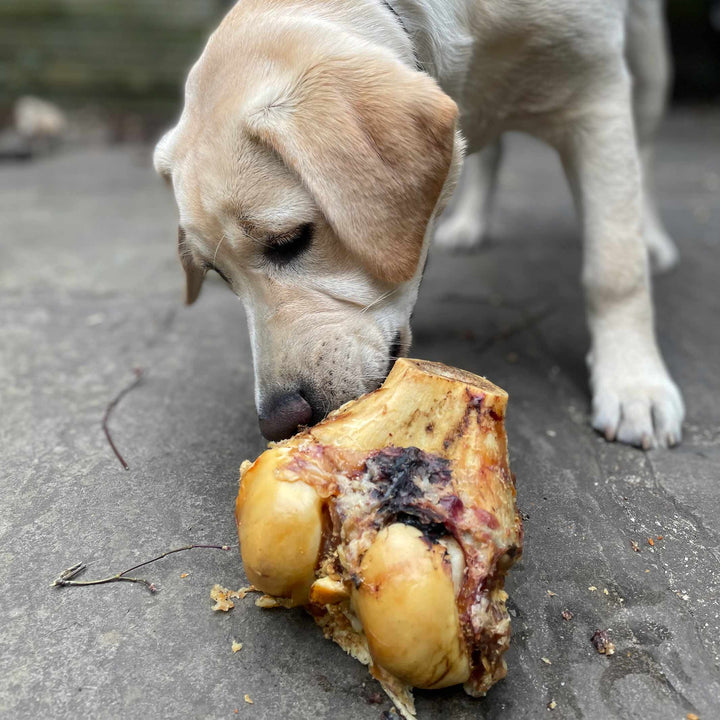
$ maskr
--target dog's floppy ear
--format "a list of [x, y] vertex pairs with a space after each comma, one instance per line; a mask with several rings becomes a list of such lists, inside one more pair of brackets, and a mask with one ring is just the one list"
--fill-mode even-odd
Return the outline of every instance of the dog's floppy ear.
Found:
[[178, 250], [182, 266], [185, 272], [186, 280], [186, 304], [191, 305], [196, 301], [200, 293], [201, 289], [207, 270], [197, 263], [186, 244], [186, 238], [184, 229], [180, 226], [178, 228]]
[[176, 129], [174, 128], [164, 134], [157, 144], [153, 154], [153, 164], [156, 171], [159, 175], [169, 182], [171, 178], [172, 164], [172, 156], [176, 142]]
[[[195, 260], [191, 250], [186, 241], [186, 234], [183, 226], [178, 226], [178, 251], [180, 259], [186, 278], [186, 296], [185, 301], [187, 305], [193, 304], [198, 299], [207, 270]], [[164, 178], [168, 183], [172, 182], [171, 176], [174, 150], [177, 140], [177, 129], [175, 128], [166, 133], [157, 144], [153, 156], [153, 162], [156, 172]]]
[[247, 116], [246, 125], [251, 135], [276, 151], [307, 187], [338, 237], [363, 264], [378, 277], [394, 284], [412, 279], [417, 269], [426, 228], [447, 177], [453, 154], [457, 107], [428, 75], [408, 68], [394, 58], [365, 52], [350, 58], [324, 58], [306, 70], [303, 76], [288, 89], [267, 97]]

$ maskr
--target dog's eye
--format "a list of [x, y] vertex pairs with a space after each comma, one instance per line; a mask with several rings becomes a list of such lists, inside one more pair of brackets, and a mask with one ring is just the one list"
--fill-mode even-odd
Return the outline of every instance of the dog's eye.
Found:
[[313, 232], [314, 228], [312, 223], [306, 223], [287, 234], [273, 237], [268, 244], [264, 251], [265, 258], [275, 265], [287, 265], [308, 249], [312, 241]]

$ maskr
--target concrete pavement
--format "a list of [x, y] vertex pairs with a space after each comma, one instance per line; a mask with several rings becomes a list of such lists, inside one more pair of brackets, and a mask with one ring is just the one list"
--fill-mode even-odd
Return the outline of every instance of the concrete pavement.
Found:
[[[137, 572], [162, 588], [155, 596], [139, 585], [119, 584], [88, 588], [49, 588], [59, 571], [81, 560], [91, 563], [86, 577], [103, 577], [185, 543], [236, 543], [232, 513], [239, 463], [263, 449], [254, 413], [250, 351], [241, 306], [220, 282], [209, 281], [197, 306], [182, 308], [182, 277], [175, 254], [175, 209], [169, 192], [151, 171], [148, 148], [90, 148], [31, 163], [0, 166], [0, 560], [4, 579], [0, 607], [0, 716], [11, 718], [217, 718], [378, 720], [390, 703], [373, 703], [379, 688], [363, 668], [327, 641], [303, 611], [258, 610], [249, 597], [228, 614], [212, 613], [209, 592], [214, 582], [237, 588], [245, 583], [236, 551], [197, 550], [172, 556]], [[658, 153], [658, 190], [662, 212], [683, 256], [680, 267], [655, 281], [658, 333], [668, 362], [689, 409], [682, 447], [646, 453], [603, 441], [588, 427], [588, 394], [584, 360], [587, 344], [579, 283], [579, 233], [554, 153], [525, 138], [511, 137], [489, 241], [479, 253], [467, 256], [432, 255], [415, 317], [414, 356], [444, 361], [486, 375], [510, 392], [508, 430], [521, 510], [527, 515], [524, 558], [508, 578], [513, 629], [508, 677], [481, 700], [469, 699], [460, 689], [417, 693], [418, 718], [533, 720], [537, 718], [679, 720], [694, 712], [704, 720], [720, 718], [720, 273], [720, 113], [686, 112], [671, 117], [663, 131]], [[109, 401], [132, 380], [135, 366], [144, 369], [143, 382], [120, 402], [109, 422], [115, 441], [131, 468], [122, 470], [99, 425]], [[598, 656], [589, 639], [596, 628], [608, 629], [618, 651], [613, 657]], [[241, 652], [231, 653], [233, 639], [244, 643]]]

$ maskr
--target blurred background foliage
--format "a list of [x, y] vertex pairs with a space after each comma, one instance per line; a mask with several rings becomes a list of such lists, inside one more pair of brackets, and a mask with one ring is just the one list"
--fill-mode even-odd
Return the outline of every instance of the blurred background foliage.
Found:
[[[199, 53], [208, 34], [231, 4], [232, 0], [0, 0], [0, 122], [19, 95], [34, 94], [55, 101], [62, 107], [72, 110], [90, 105], [108, 114], [132, 114], [165, 122], [178, 111], [183, 80], [191, 62]], [[706, 102], [720, 100], [720, 0], [668, 0], [668, 11], [675, 64], [674, 99], [683, 102]]]
[[71, 108], [91, 102], [109, 110], [118, 109], [155, 114], [167, 114], [170, 108], [177, 105], [182, 79], [192, 60], [199, 52], [206, 37], [229, 4], [226, 0], [0, 0], [0, 108], [6, 108], [21, 94], [35, 94], [58, 102], [61, 106]]

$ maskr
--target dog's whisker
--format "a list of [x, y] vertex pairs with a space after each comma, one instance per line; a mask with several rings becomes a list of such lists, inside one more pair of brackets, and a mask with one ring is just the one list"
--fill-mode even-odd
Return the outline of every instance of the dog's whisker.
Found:
[[324, 388], [320, 391], [323, 399], [323, 407], [329, 411], [337, 406], [332, 400], [331, 394], [329, 389]]
[[372, 308], [390, 297], [394, 294], [398, 292], [399, 288], [395, 288], [382, 294], [372, 302], [365, 306], [360, 310], [360, 314], [363, 314]]
[[227, 237], [226, 233], [223, 232], [221, 236], [220, 240], [215, 249], [214, 255], [213, 256], [212, 265], [215, 266], [216, 262], [216, 260], [219, 249], [223, 242]]

